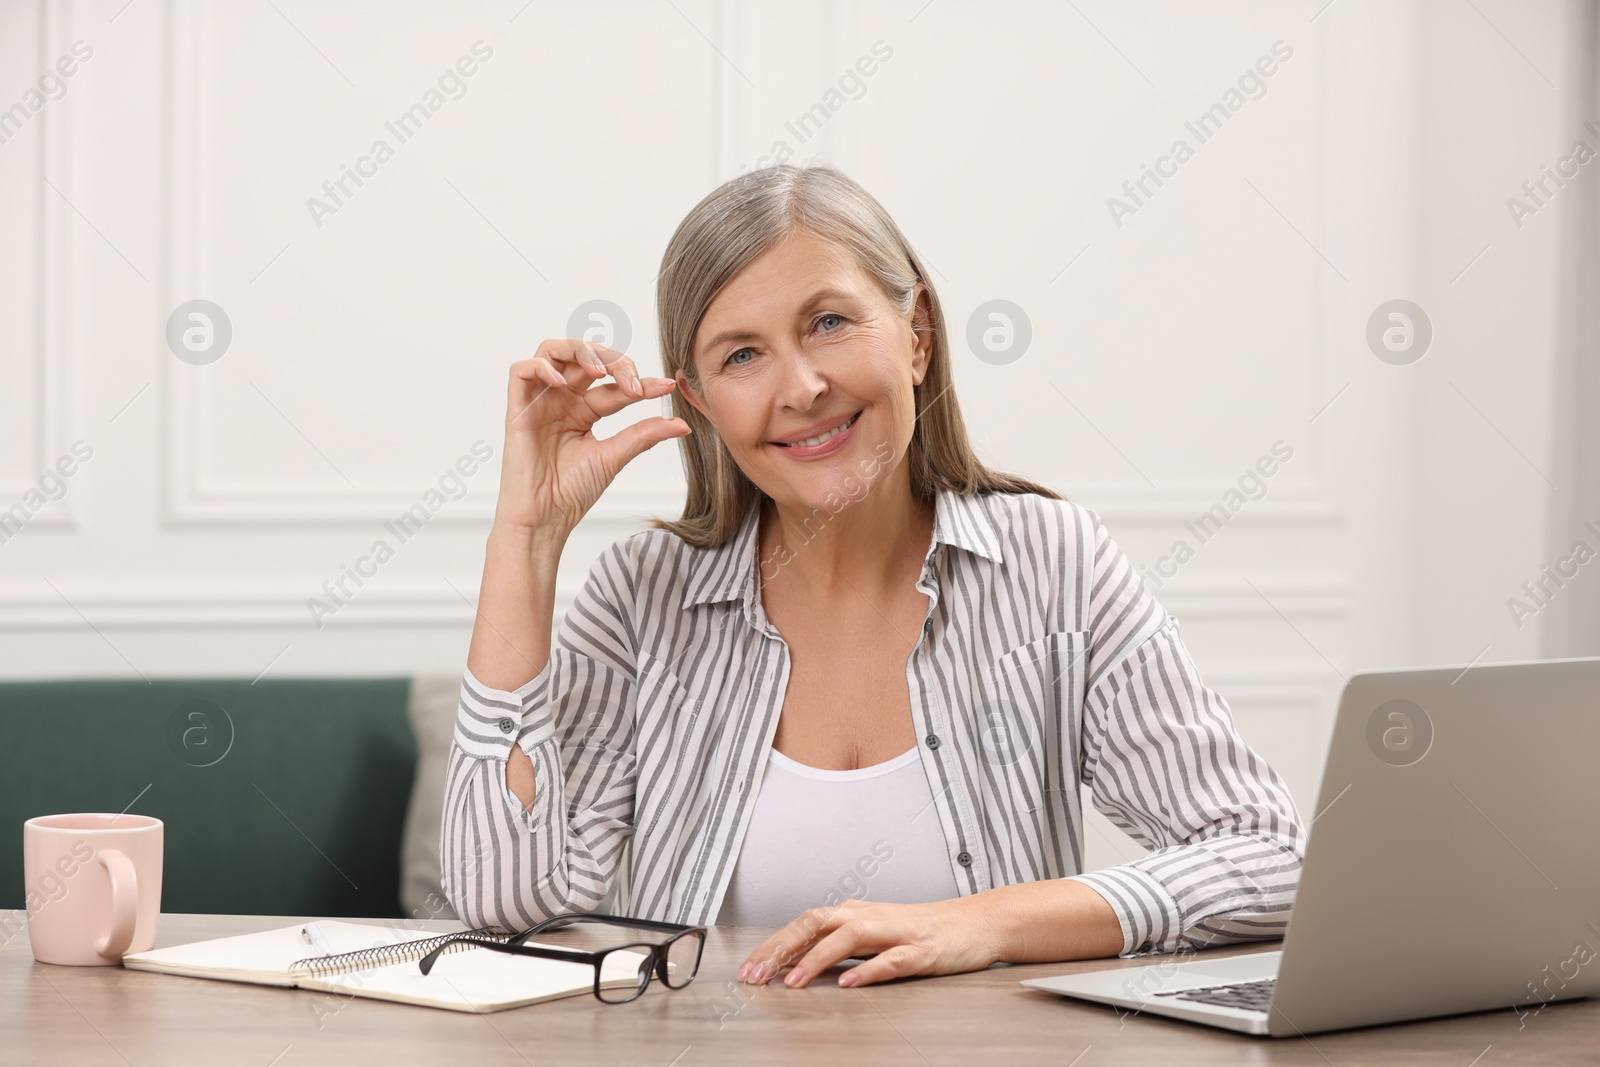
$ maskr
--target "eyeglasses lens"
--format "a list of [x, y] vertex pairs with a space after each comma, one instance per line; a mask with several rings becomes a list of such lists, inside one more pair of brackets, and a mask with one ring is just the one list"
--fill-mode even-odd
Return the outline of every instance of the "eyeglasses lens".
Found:
[[666, 983], [669, 988], [683, 988], [695, 977], [704, 939], [696, 932], [678, 936], [667, 948], [667, 976]]
[[[643, 954], [634, 977], [636, 983], [631, 986], [620, 985], [610, 986], [602, 984], [599, 990], [599, 999], [608, 1003], [619, 1003], [629, 1001], [641, 995], [651, 978], [651, 959], [647, 954]], [[602, 974], [612, 970], [611, 965], [617, 954], [609, 954], [602, 968]]]

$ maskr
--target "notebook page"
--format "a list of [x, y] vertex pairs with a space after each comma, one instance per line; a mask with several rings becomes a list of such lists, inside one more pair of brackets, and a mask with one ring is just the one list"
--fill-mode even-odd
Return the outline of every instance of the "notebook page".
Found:
[[[126, 955], [123, 959], [124, 967], [156, 972], [287, 987], [296, 985], [288, 969], [297, 961], [322, 954], [301, 934], [305, 923], [279, 929], [210, 940]], [[431, 934], [395, 928], [324, 920], [316, 924], [331, 948], [337, 953], [414, 940]]]
[[288, 987], [294, 984], [289, 974], [289, 967], [294, 961], [317, 953], [301, 934], [302, 926], [290, 927], [163, 948], [124, 956], [123, 965], [128, 968], [166, 973]]
[[[594, 969], [590, 965], [520, 956], [488, 950], [473, 950], [440, 956], [429, 974], [423, 975], [415, 961], [326, 978], [300, 979], [297, 984], [303, 988], [466, 1012], [487, 1013], [575, 995], [592, 995]], [[638, 968], [645, 957], [642, 953], [618, 951], [606, 956], [602, 977], [606, 985], [630, 989], [637, 981]]]

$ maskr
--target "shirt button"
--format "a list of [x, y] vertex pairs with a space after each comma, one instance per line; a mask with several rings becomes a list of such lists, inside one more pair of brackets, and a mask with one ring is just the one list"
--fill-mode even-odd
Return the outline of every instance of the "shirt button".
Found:
[[964, 867], [970, 867], [972, 862], [972, 858], [969, 852], [963, 851], [958, 854], [957, 859], [958, 864]]
[[513, 730], [515, 725], [510, 718], [502, 718], [497, 725], [499, 730], [503, 733], [510, 734]]
[[940, 744], [940, 740], [938, 736], [931, 733], [925, 737], [925, 742], [929, 749], [937, 749]]

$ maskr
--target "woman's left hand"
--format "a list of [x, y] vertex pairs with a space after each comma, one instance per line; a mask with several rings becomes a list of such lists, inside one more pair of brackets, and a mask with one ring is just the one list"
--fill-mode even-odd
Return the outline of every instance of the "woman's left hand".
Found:
[[954, 974], [984, 969], [1001, 959], [986, 909], [970, 897], [950, 900], [918, 904], [874, 903], [847, 898], [841, 905], [809, 909], [765, 941], [750, 954], [738, 973], [742, 981], [766, 984], [790, 963], [794, 964], [784, 983], [798, 989], [831, 966], [847, 958], [872, 957], [846, 971], [839, 979], [839, 986], [859, 986], [907, 976]]

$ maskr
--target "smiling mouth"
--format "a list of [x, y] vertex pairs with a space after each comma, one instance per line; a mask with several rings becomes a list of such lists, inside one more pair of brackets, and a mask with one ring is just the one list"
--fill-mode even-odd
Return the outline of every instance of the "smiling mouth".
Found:
[[814, 447], [825, 442], [849, 429], [858, 419], [861, 413], [859, 411], [835, 428], [820, 435], [801, 441], [787, 443], [772, 442], [780, 447]]

